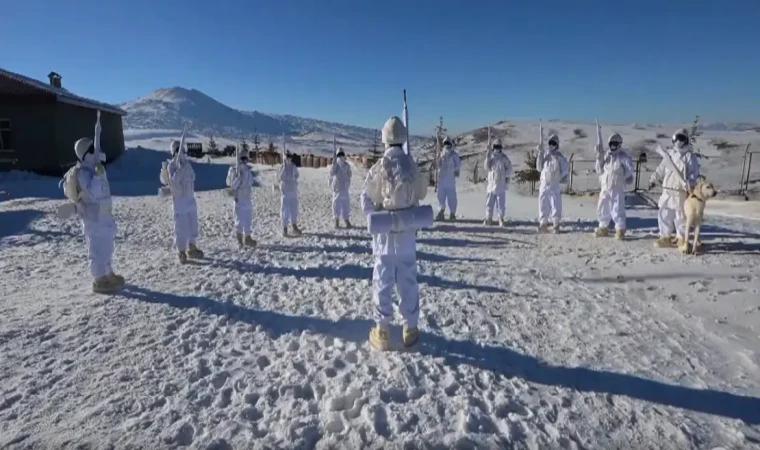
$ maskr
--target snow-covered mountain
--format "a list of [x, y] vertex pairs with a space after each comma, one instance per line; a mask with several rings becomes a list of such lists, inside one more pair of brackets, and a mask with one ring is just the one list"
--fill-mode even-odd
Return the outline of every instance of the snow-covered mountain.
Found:
[[146, 96], [120, 105], [128, 114], [124, 119], [124, 129], [181, 129], [185, 123], [195, 133], [217, 136], [235, 140], [243, 136], [250, 138], [255, 133], [266, 136], [278, 135], [300, 136], [311, 134], [330, 136], [334, 134], [339, 138], [371, 142], [377, 131], [373, 129], [287, 115], [268, 114], [256, 111], [242, 111], [230, 107], [197, 90], [178, 87], [166, 89], [157, 89]]

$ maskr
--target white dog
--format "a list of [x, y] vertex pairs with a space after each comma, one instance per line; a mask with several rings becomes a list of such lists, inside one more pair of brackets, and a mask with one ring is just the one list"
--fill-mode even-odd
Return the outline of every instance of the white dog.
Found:
[[688, 253], [689, 249], [689, 243], [690, 229], [694, 226], [694, 236], [691, 253], [695, 255], [701, 244], [699, 240], [700, 227], [703, 221], [705, 208], [707, 200], [716, 196], [717, 192], [712, 183], [705, 180], [703, 176], [694, 188], [684, 203], [684, 213], [686, 220], [685, 233], [684, 240], [681, 244], [680, 249], [683, 253]]

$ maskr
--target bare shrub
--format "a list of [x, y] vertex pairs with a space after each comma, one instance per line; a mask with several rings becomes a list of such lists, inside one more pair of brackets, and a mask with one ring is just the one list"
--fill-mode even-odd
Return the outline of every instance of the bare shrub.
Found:
[[573, 130], [573, 131], [576, 138], [586, 138], [587, 136], [586, 132], [583, 129], [577, 128]]
[[717, 138], [719, 139], [714, 139], [709, 142], [718, 149], [721, 150], [725, 150], [734, 148], [739, 147], [739, 144], [733, 143], [721, 138]]

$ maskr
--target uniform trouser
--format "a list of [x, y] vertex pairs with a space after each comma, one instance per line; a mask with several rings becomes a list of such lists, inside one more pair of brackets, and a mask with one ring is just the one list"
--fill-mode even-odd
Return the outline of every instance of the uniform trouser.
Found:
[[549, 185], [541, 185], [539, 191], [539, 220], [540, 224], [547, 224], [550, 218], [555, 226], [560, 223], [562, 215], [562, 200], [560, 186], [558, 185], [553, 186]]
[[457, 196], [456, 185], [454, 184], [442, 184], [438, 186], [437, 197], [440, 210], [444, 210], [447, 205], [451, 214], [456, 214], [458, 202]]
[[506, 213], [506, 191], [502, 192], [488, 192], [486, 199], [486, 218], [490, 220], [492, 218], [495, 206], [498, 204], [499, 213], [501, 218], [504, 218]]
[[252, 230], [252, 220], [253, 208], [251, 200], [238, 200], [235, 201], [234, 209], [236, 222], [236, 232], [243, 234], [250, 235]]
[[410, 327], [417, 327], [419, 318], [419, 290], [417, 278], [416, 254], [409, 255], [376, 255], [373, 276], [373, 297], [375, 304], [376, 323], [385, 329], [390, 325], [393, 315], [393, 307], [392, 294], [395, 287], [400, 298], [399, 309], [405, 324]]
[[198, 218], [196, 209], [192, 209], [182, 212], [175, 212], [174, 217], [175, 245], [179, 251], [187, 251], [189, 247], [189, 243], [195, 245], [198, 237]]
[[287, 227], [289, 225], [297, 225], [298, 213], [298, 198], [297, 193], [283, 193], [281, 197], [281, 215], [283, 227]]
[[660, 237], [670, 237], [675, 233], [677, 237], [682, 238], [685, 236], [685, 232], [686, 220], [683, 208], [684, 201], [680, 197], [678, 193], [663, 192], [659, 202], [658, 223]]
[[90, 271], [93, 277], [97, 279], [113, 272], [112, 267], [112, 258], [114, 250], [114, 241], [116, 233], [116, 225], [112, 217], [108, 216], [90, 220], [83, 220], [83, 225], [85, 237], [88, 247], [88, 258]]
[[337, 219], [349, 220], [350, 214], [350, 198], [348, 190], [342, 190], [337, 192], [333, 192], [333, 199], [332, 203], [333, 211], [333, 215], [334, 219], [339, 220]]
[[600, 228], [608, 228], [610, 221], [613, 221], [617, 230], [626, 230], [625, 194], [624, 190], [619, 190], [605, 189], [601, 191], [597, 206], [597, 210]]

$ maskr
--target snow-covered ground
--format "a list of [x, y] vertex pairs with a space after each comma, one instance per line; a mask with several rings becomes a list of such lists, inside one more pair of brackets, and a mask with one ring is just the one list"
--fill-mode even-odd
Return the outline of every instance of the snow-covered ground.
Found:
[[[563, 235], [535, 235], [536, 199], [509, 193], [510, 225], [504, 229], [482, 227], [484, 186], [460, 183], [460, 222], [439, 224], [420, 234], [418, 251], [423, 336], [416, 350], [382, 353], [371, 351], [366, 341], [372, 318], [370, 238], [364, 229], [333, 230], [326, 169], [302, 169], [300, 196], [303, 238], [281, 238], [278, 195], [272, 190], [273, 167], [256, 167], [255, 226], [261, 245], [257, 250], [238, 251], [234, 242], [232, 207], [220, 189], [227, 167], [216, 164], [196, 164], [202, 247], [208, 259], [181, 267], [172, 246], [171, 205], [155, 195], [161, 154], [143, 149], [110, 166], [119, 231], [114, 266], [129, 282], [116, 296], [92, 295], [79, 224], [58, 221], [52, 213], [61, 202], [55, 180], [15, 174], [0, 176], [0, 331], [0, 449], [81, 448], [162, 448], [237, 449], [260, 448], [486, 448], [577, 449], [758, 448], [760, 437], [760, 224], [737, 206], [715, 202], [703, 231], [705, 253], [696, 257], [652, 248], [656, 212], [634, 197], [630, 197], [630, 241], [592, 238], [596, 205], [592, 199], [565, 197], [566, 226]], [[354, 169], [353, 221], [364, 224], [357, 200], [363, 171]]]

